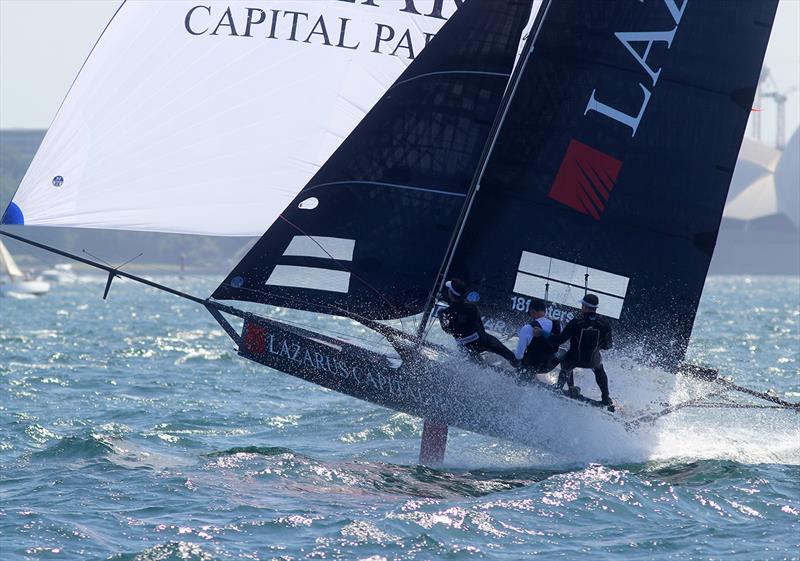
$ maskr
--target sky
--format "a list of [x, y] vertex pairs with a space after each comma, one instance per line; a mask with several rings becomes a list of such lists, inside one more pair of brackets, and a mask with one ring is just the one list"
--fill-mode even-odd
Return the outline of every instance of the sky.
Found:
[[[0, 0], [0, 128], [47, 128], [54, 117], [65, 94], [97, 38], [119, 5], [119, 0]], [[800, 0], [781, 0], [766, 57], [765, 64], [769, 69], [778, 91], [783, 92], [800, 86]], [[762, 137], [767, 143], [774, 143], [776, 111], [773, 102], [766, 99], [760, 108], [763, 120]], [[800, 122], [800, 90], [794, 90], [789, 96], [786, 108], [787, 121], [786, 125], [787, 141]]]

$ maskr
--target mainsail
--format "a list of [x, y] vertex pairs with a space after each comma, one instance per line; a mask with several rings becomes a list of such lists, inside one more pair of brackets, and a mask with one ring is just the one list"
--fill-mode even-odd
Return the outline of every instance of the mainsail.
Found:
[[449, 271], [472, 284], [471, 298], [479, 302], [488, 326], [502, 332], [517, 327], [532, 297], [546, 298], [555, 305], [551, 312], [557, 319], [569, 319], [586, 289], [601, 296], [600, 312], [619, 321], [618, 330], [669, 368], [683, 360], [715, 242], [727, 192], [750, 111], [778, 0], [678, 1], [553, 0], [488, 165]]
[[3, 218], [3, 223], [241, 236], [260, 236], [431, 39], [457, 6], [458, 2], [351, 2], [336, 0], [282, 0], [246, 2], [177, 0], [161, 2], [124, 0], [82, 67]]
[[321, 312], [351, 315], [373, 319], [400, 318], [421, 312], [443, 257], [514, 66], [521, 34], [531, 12], [531, 0], [472, 0], [464, 5], [395, 83], [214, 293], [213, 298], [245, 300]]

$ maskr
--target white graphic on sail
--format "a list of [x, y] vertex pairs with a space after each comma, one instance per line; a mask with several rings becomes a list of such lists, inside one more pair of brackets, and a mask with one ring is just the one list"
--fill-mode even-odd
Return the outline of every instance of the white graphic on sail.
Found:
[[[348, 292], [351, 274], [347, 271], [327, 268], [278, 264], [273, 270], [267, 281], [266, 285], [280, 286], [338, 292], [344, 293]], [[348, 262], [352, 261], [355, 244], [355, 240], [327, 237], [294, 236], [282, 256], [322, 258], [330, 261], [325, 265], [336, 266], [331, 261], [339, 261]]]
[[514, 289], [515, 293], [541, 298], [545, 298], [554, 303], [569, 306], [574, 308], [586, 291], [598, 294], [602, 303], [600, 313], [618, 320], [621, 314], [629, 281], [628, 277], [541, 255], [525, 251], [521, 255]]

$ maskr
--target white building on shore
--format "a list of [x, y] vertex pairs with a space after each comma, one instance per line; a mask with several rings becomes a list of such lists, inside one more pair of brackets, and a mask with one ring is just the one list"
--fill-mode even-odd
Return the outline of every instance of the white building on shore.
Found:
[[731, 185], [714, 257], [711, 266], [711, 273], [731, 273], [800, 274], [800, 128], [792, 136], [785, 149], [781, 151], [748, 138], [744, 140]]

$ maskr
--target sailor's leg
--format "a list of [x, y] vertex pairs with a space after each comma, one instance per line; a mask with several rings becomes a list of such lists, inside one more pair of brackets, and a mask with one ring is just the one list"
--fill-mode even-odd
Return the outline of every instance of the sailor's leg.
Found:
[[485, 349], [477, 341], [462, 346], [469, 359], [477, 364], [485, 364], [481, 354]]
[[[536, 373], [542, 374], [546, 374], [551, 372], [561, 363], [563, 359], [566, 354], [566, 350], [560, 349], [553, 355], [552, 355], [539, 371]], [[564, 380], [558, 387], [562, 387], [565, 382], [566, 384], [566, 377]], [[559, 378], [561, 377], [559, 374]]]
[[555, 365], [561, 364], [563, 360], [567, 353], [567, 352], [564, 348], [559, 348], [555, 354]]
[[601, 400], [606, 405], [612, 405], [612, 401], [609, 394], [608, 379], [606, 372], [605, 372], [600, 353], [596, 353], [592, 361], [592, 367], [595, 377], [596, 382], [601, 392]]
[[550, 372], [558, 366], [561, 360], [561, 359], [556, 353], [547, 359], [547, 360], [539, 370], [537, 373], [542, 373], [542, 374]]
[[487, 334], [485, 343], [486, 349], [490, 352], [497, 354], [506, 359], [513, 366], [517, 366], [517, 360], [513, 352], [495, 337], [491, 335]]
[[567, 390], [570, 395], [574, 397], [580, 394], [580, 389], [575, 386], [574, 379], [574, 370], [570, 370], [567, 376]]
[[574, 387], [574, 379], [573, 375], [574, 365], [569, 359], [561, 360], [561, 368], [556, 385], [557, 389], [563, 389], [565, 382], [570, 389]]

